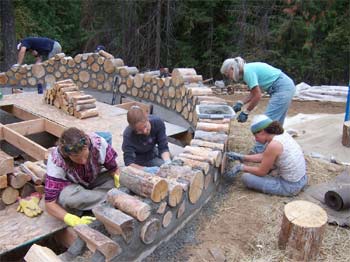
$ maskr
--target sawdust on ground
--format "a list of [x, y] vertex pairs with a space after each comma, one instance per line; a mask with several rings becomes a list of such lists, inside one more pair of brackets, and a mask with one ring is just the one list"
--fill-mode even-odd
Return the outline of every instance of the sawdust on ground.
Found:
[[[283, 252], [278, 249], [277, 241], [282, 219], [283, 208], [285, 204], [299, 197], [282, 197], [263, 194], [246, 189], [238, 179], [231, 184], [223, 182], [217, 194], [188, 226], [195, 227], [193, 241], [185, 244], [176, 250], [172, 261], [220, 261], [224, 258], [228, 261], [289, 261]], [[350, 261], [350, 229], [327, 224], [322, 246], [320, 250], [319, 261]], [[309, 176], [309, 185], [328, 181], [340, 173], [345, 167], [307, 157], [307, 172]], [[316, 113], [339, 114], [344, 112], [344, 103], [338, 103], [307, 101], [293, 101], [288, 116], [293, 116], [299, 113]], [[248, 152], [254, 143], [249, 130], [249, 123], [240, 124], [233, 120], [229, 143], [229, 149], [235, 151]], [[253, 113], [263, 113], [267, 101], [265, 97]], [[241, 94], [223, 97], [231, 102], [241, 98]], [[178, 236], [174, 236], [167, 245], [166, 249], [171, 249]], [[159, 260], [154, 257], [147, 261], [154, 261]]]

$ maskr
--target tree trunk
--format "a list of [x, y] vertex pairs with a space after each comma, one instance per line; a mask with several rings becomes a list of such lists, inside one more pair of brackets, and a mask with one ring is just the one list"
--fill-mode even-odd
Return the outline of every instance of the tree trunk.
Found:
[[13, 4], [13, 0], [0, 0], [0, 6], [1, 22], [0, 20], [1, 28], [1, 38], [2, 46], [3, 62], [0, 66], [0, 71], [2, 72], [8, 70], [12, 65], [16, 63], [17, 56], [16, 55], [16, 41], [15, 22], [15, 18]]
[[148, 218], [150, 214], [151, 207], [147, 204], [130, 195], [127, 194], [115, 188], [109, 191], [108, 192], [107, 197], [107, 201], [111, 204], [116, 208], [124, 212], [137, 219], [137, 220], [142, 222]]
[[128, 188], [135, 193], [141, 196], [147, 197], [157, 203], [164, 199], [168, 194], [168, 186], [167, 182], [163, 179], [157, 176], [147, 173], [140, 169], [135, 168], [128, 166], [122, 170], [120, 177], [120, 183]]
[[297, 200], [289, 203], [285, 206], [281, 229], [279, 236], [278, 244], [280, 249], [286, 249], [287, 254], [295, 261], [313, 261], [317, 260], [319, 249], [322, 242], [324, 230], [327, 223], [327, 214], [322, 208], [317, 205], [307, 201]]

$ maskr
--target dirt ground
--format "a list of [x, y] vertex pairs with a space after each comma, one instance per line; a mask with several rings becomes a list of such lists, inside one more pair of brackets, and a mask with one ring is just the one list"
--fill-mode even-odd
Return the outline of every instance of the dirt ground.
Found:
[[[302, 197], [282, 197], [266, 195], [246, 189], [238, 179], [232, 183], [222, 182], [216, 195], [191, 222], [167, 243], [161, 246], [149, 257], [144, 261], [225, 261], [269, 261], [290, 261], [283, 252], [278, 249], [277, 242], [282, 218], [283, 208], [286, 203]], [[344, 228], [333, 225], [327, 225], [319, 256], [318, 261], [350, 261], [350, 228]], [[330, 180], [344, 170], [344, 166], [334, 164], [307, 157], [307, 171], [309, 178], [309, 186]], [[342, 103], [293, 101], [288, 116], [292, 116], [301, 113], [332, 113], [336, 114], [343, 113], [346, 106]], [[229, 149], [235, 151], [248, 152], [253, 144], [249, 130], [250, 122], [242, 124], [233, 121], [229, 141]], [[268, 100], [264, 98], [254, 113], [262, 113]], [[241, 98], [241, 93], [222, 97], [232, 102]]]

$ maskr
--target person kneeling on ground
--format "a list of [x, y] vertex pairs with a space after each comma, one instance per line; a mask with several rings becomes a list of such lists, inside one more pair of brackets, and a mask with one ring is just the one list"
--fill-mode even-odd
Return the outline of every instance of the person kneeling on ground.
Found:
[[102, 137], [95, 134], [88, 135], [82, 131], [76, 128], [69, 128], [64, 131], [59, 139], [58, 144], [50, 154], [48, 158], [46, 179], [45, 184], [45, 204], [47, 212], [51, 215], [63, 221], [70, 226], [75, 226], [81, 224], [89, 224], [96, 218], [89, 216], [84, 216], [80, 217], [84, 211], [89, 211], [100, 203], [105, 200], [107, 191], [111, 189], [115, 186], [114, 179], [115, 174], [119, 173], [118, 167], [116, 161], [117, 153]]
[[148, 116], [139, 106], [132, 106], [127, 114], [127, 119], [129, 126], [124, 131], [122, 148], [124, 155], [124, 161], [126, 166], [131, 166], [137, 168], [142, 169], [146, 172], [155, 174], [159, 171], [159, 167], [163, 164], [167, 164], [171, 162], [164, 122], [159, 117], [151, 115]]
[[[231, 179], [237, 176], [240, 171], [246, 172], [241, 177], [242, 181], [248, 188], [270, 194], [285, 196], [290, 196], [297, 195], [307, 183], [306, 167], [305, 160], [302, 150], [295, 140], [284, 130], [278, 121], [273, 121], [268, 117], [264, 115], [259, 115], [254, 117], [251, 126], [251, 130], [254, 135], [256, 141], [262, 143], [267, 143], [266, 149], [263, 153], [251, 155], [244, 155], [234, 152], [228, 152], [227, 157], [232, 160], [237, 160], [241, 162], [254, 162], [260, 164], [257, 166], [251, 166], [241, 163], [236, 165], [225, 175]], [[278, 175], [273, 177], [271, 171], [276, 168]]]

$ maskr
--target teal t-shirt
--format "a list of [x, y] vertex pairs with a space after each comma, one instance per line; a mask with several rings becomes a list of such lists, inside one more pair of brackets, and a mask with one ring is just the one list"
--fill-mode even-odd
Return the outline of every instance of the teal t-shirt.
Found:
[[244, 74], [243, 79], [246, 84], [247, 84], [249, 89], [251, 89], [256, 86], [259, 85], [264, 92], [268, 91], [268, 90], [273, 83], [280, 75], [282, 71], [268, 64], [260, 62], [254, 62], [252, 63], [248, 63], [244, 65]]

